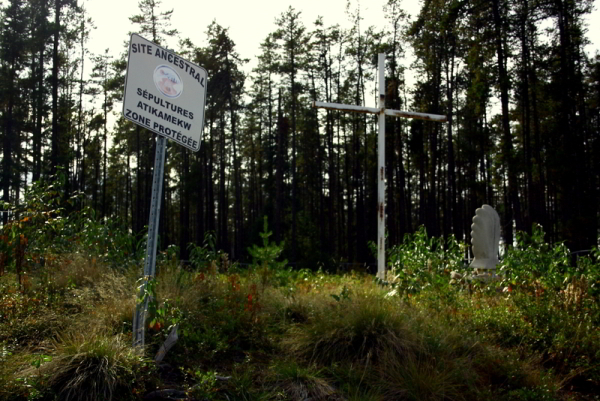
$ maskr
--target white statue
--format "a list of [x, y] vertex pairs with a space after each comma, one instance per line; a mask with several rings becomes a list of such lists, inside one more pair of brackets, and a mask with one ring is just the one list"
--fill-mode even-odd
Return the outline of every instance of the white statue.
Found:
[[478, 273], [482, 270], [494, 274], [496, 266], [499, 262], [498, 257], [500, 234], [500, 219], [498, 214], [491, 206], [484, 204], [482, 207], [477, 209], [471, 226], [472, 248], [474, 259], [470, 266], [475, 269]]

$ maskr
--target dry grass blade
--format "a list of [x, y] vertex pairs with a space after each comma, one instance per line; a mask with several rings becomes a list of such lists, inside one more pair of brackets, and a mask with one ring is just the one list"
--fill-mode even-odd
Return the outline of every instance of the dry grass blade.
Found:
[[67, 401], [76, 400], [89, 401], [112, 400], [116, 391], [121, 388], [126, 388], [135, 377], [135, 371], [143, 362], [141, 356], [136, 353], [120, 335], [112, 336], [100, 333], [93, 333], [89, 335], [76, 335], [70, 336], [60, 342], [55, 343], [54, 359], [41, 367], [41, 373], [49, 375], [49, 384], [59, 395], [61, 399]]

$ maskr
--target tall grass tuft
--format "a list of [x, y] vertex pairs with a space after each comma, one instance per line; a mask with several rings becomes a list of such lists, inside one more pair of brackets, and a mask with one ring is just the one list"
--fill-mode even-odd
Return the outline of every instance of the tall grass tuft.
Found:
[[100, 333], [95, 333], [90, 335], [74, 335], [55, 345], [56, 356], [48, 363], [43, 366], [43, 372], [49, 375], [49, 384], [62, 400], [68, 401], [72, 400], [93, 401], [110, 401], [118, 390], [127, 389], [136, 377], [136, 372], [144, 365], [144, 359], [130, 346], [129, 341], [120, 335], [112, 336]]
[[512, 364], [505, 360], [507, 354], [496, 354], [487, 346], [479, 342], [478, 336], [453, 325], [434, 312], [401, 301], [397, 298], [385, 298], [376, 290], [351, 293], [348, 298], [330, 302], [327, 306], [316, 307], [306, 322], [293, 324], [282, 340], [283, 348], [306, 364], [324, 368], [348, 366], [362, 373], [359, 384], [343, 389], [349, 395], [369, 395], [372, 390], [381, 395], [384, 400], [413, 400], [417, 401], [454, 400], [463, 401], [485, 399], [488, 389], [503, 385], [508, 380], [518, 388], [536, 385], [535, 381], [531, 381], [520, 363]]
[[336, 389], [329, 384], [322, 376], [321, 371], [308, 367], [303, 367], [299, 365], [294, 361], [277, 361], [270, 369], [277, 384], [276, 387], [283, 390], [288, 400], [303, 401], [308, 399], [315, 400], [329, 400], [331, 401], [340, 399], [336, 392]]
[[[76, 270], [85, 271], [90, 270], [90, 274], [86, 274], [84, 280], [77, 280], [65, 292], [62, 305], [73, 313], [78, 314], [73, 316], [73, 322], [68, 332], [86, 331], [91, 327], [101, 327], [114, 333], [122, 332], [132, 322], [132, 313], [135, 307], [136, 294], [134, 276], [128, 272], [124, 274], [108, 267], [105, 263], [75, 255], [72, 263], [63, 270], [70, 271]], [[63, 271], [63, 276], [68, 274]]]
[[316, 363], [348, 362], [357, 361], [365, 362], [376, 360], [382, 341], [392, 341], [399, 351], [412, 347], [415, 340], [414, 335], [407, 325], [407, 316], [397, 304], [382, 297], [371, 294], [353, 294], [352, 298], [336, 302], [332, 301], [330, 306], [325, 308], [318, 308], [306, 323], [292, 326], [283, 340], [283, 345], [293, 353], [299, 356]]
[[464, 400], [477, 399], [477, 392], [475, 386], [478, 377], [471, 364], [472, 354], [452, 353], [450, 344], [445, 344], [446, 352], [438, 353], [424, 345], [400, 354], [391, 346], [385, 345], [375, 370], [378, 386], [385, 399], [393, 400], [397, 399], [418, 401], [451, 400]]

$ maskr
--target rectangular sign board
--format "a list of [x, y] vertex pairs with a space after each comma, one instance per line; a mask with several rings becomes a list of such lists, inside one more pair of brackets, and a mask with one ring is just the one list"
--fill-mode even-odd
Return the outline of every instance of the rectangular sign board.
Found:
[[123, 113], [125, 118], [160, 135], [164, 136], [194, 151], [199, 151], [204, 123], [204, 111], [206, 95], [207, 73], [205, 69], [176, 55], [136, 34], [131, 34], [123, 106]]

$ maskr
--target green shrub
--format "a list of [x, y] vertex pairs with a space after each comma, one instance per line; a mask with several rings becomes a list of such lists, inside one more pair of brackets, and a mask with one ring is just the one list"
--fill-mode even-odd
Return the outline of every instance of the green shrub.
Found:
[[226, 254], [221, 250], [217, 250], [215, 244], [215, 232], [207, 232], [204, 236], [203, 244], [201, 246], [191, 243], [189, 244], [188, 248], [190, 251], [189, 258], [192, 265], [194, 267], [200, 271], [205, 272], [210, 270], [213, 274], [217, 272], [219, 262], [225, 259]]
[[538, 297], [525, 293], [517, 293], [505, 298], [480, 298], [472, 301], [469, 312], [462, 315], [458, 323], [467, 330], [478, 334], [484, 341], [507, 350], [512, 349], [519, 350], [520, 355], [539, 356], [543, 359], [546, 367], [551, 367], [557, 376], [563, 377], [563, 385], [571, 385], [585, 377], [589, 380], [585, 386], [599, 382], [600, 376], [600, 335], [597, 326], [586, 312], [575, 313], [564, 306], [564, 301], [559, 294], [547, 292]]
[[390, 269], [388, 273], [388, 280], [394, 288], [389, 294], [408, 295], [416, 294], [430, 286], [437, 288], [447, 286], [449, 281], [448, 277], [451, 270], [464, 270], [463, 262], [464, 244], [457, 242], [454, 236], [449, 236], [446, 241], [442, 238], [428, 237], [425, 229], [422, 225], [415, 234], [406, 234], [402, 244], [394, 246], [389, 249], [387, 258]]
[[193, 373], [193, 378], [197, 383], [192, 387], [191, 392], [193, 396], [199, 399], [206, 400], [213, 400], [218, 390], [216, 377], [217, 375], [215, 371], [210, 371], [195, 370]]
[[527, 287], [533, 287], [536, 282], [540, 282], [550, 289], [557, 291], [563, 288], [565, 280], [575, 275], [575, 269], [570, 264], [570, 252], [562, 242], [552, 246], [544, 240], [545, 234], [540, 225], [534, 224], [531, 235], [524, 232], [517, 232], [517, 246], [508, 248], [499, 269], [506, 285], [517, 285]]
[[511, 300], [501, 299], [497, 301], [487, 302], [485, 299], [480, 302], [474, 301], [471, 305], [472, 308], [470, 318], [466, 323], [478, 334], [482, 336], [485, 340], [506, 347], [529, 345], [536, 343], [542, 340], [540, 333], [532, 326], [531, 322], [527, 321], [526, 316], [522, 311], [516, 308]]
[[180, 326], [181, 344], [185, 352], [196, 352], [202, 355], [204, 360], [212, 362], [230, 357], [243, 351], [260, 347], [269, 348], [270, 341], [266, 333], [270, 322], [264, 320], [265, 315], [262, 311], [262, 306], [264, 294], [259, 291], [258, 286], [251, 277], [243, 277], [237, 274], [227, 276], [223, 275], [215, 276], [206, 275], [199, 273], [192, 288], [189, 293], [183, 296], [181, 301], [182, 317]]
[[75, 250], [85, 255], [90, 258], [95, 258], [114, 269], [118, 269], [124, 271], [130, 267], [137, 264], [142, 260], [145, 243], [144, 239], [136, 242], [136, 237], [130, 233], [126, 226], [114, 220], [105, 218], [101, 221], [97, 218], [94, 210], [88, 207], [80, 211], [69, 216], [69, 221], [72, 226], [72, 240], [76, 246]]
[[596, 305], [596, 309], [598, 309], [598, 303], [600, 303], [600, 250], [598, 247], [594, 247], [589, 256], [581, 257], [577, 259], [577, 272], [580, 276], [580, 278], [586, 281], [587, 287], [587, 291], [592, 300]]

